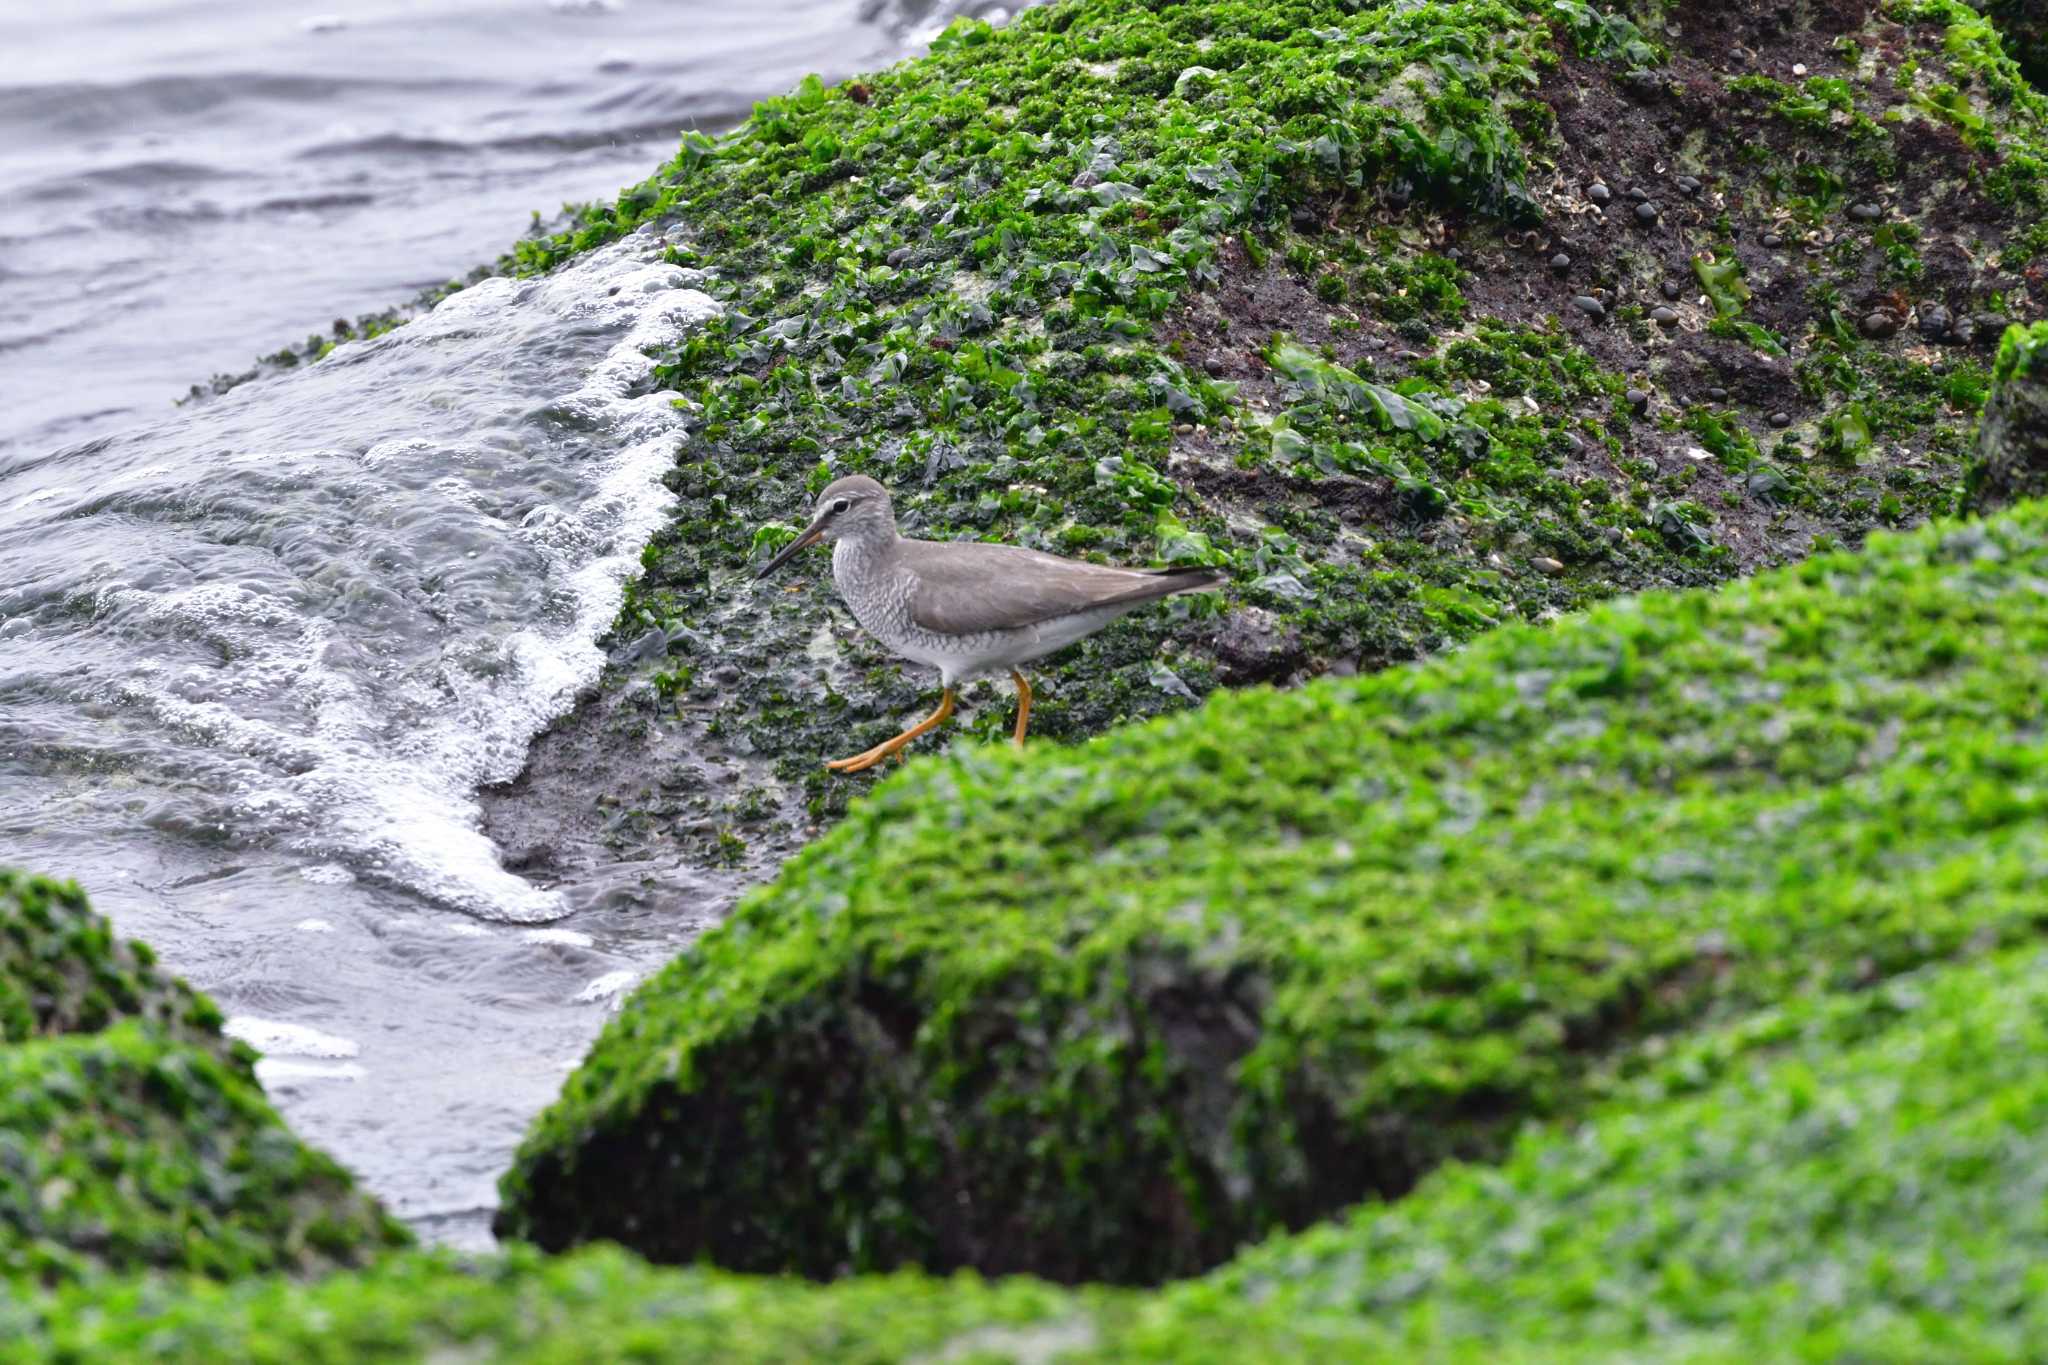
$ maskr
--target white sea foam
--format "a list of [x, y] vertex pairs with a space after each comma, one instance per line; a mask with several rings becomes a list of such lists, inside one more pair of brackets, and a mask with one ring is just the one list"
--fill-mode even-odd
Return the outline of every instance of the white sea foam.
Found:
[[351, 1058], [359, 1054], [358, 1044], [352, 1040], [323, 1032], [304, 1025], [249, 1016], [233, 1016], [223, 1024], [222, 1031], [228, 1036], [248, 1044], [266, 1056], [289, 1056], [331, 1059]]
[[[660, 351], [721, 312], [697, 273], [648, 259], [659, 246], [648, 233], [584, 255], [542, 280], [488, 279], [451, 295], [403, 329], [331, 351], [311, 369], [374, 394], [386, 371], [405, 376], [413, 406], [392, 405], [393, 431], [357, 450], [222, 449], [220, 461], [252, 468], [247, 481], [181, 488], [160, 496], [204, 508], [216, 496], [251, 502], [328, 559], [248, 560], [241, 575], [162, 587], [163, 571], [105, 584], [97, 608], [148, 638], [184, 641], [183, 653], [149, 657], [110, 684], [115, 696], [206, 751], [235, 775], [228, 834], [281, 843], [315, 860], [300, 874], [318, 886], [367, 875], [487, 920], [543, 924], [568, 912], [562, 897], [504, 870], [482, 829], [476, 789], [517, 775], [532, 737], [566, 710], [604, 665], [597, 641], [616, 615], [625, 583], [674, 499], [660, 482], [684, 433], [673, 393], [642, 393]], [[545, 383], [559, 355], [596, 350], [566, 393], [520, 393], [520, 376]]]
[[363, 1079], [367, 1073], [360, 1065], [353, 1063], [325, 1064], [266, 1058], [258, 1061], [255, 1066], [256, 1078], [270, 1091], [295, 1088], [293, 1083], [310, 1080], [337, 1080], [353, 1082]]
[[525, 290], [498, 278], [448, 297], [429, 317], [456, 330], [488, 325], [492, 313], [538, 307], [568, 325], [626, 329], [578, 388], [551, 405], [593, 430], [609, 431], [615, 452], [587, 472], [582, 502], [524, 519], [518, 533], [543, 562], [567, 619], [520, 628], [493, 648], [509, 666], [483, 677], [463, 669], [444, 669], [442, 680], [454, 703], [408, 744], [396, 761], [357, 762], [370, 799], [346, 802], [360, 842], [389, 850], [402, 878], [436, 898], [486, 918], [530, 922], [552, 920], [567, 911], [558, 894], [535, 887], [499, 867], [495, 849], [481, 833], [472, 794], [477, 786], [517, 775], [532, 737], [561, 714], [604, 665], [596, 641], [616, 614], [625, 582], [674, 499], [659, 481], [672, 460], [681, 420], [671, 394], [632, 395], [654, 369], [650, 350], [673, 343], [722, 311], [714, 299], [685, 285], [696, 277], [676, 266], [646, 264], [614, 248]]
[[616, 1001], [640, 981], [640, 974], [632, 970], [618, 970], [600, 975], [577, 992], [572, 998], [575, 1003], [594, 1003]]
[[574, 930], [558, 928], [543, 928], [524, 931], [520, 937], [528, 943], [580, 947], [591, 947], [594, 940], [588, 935]]

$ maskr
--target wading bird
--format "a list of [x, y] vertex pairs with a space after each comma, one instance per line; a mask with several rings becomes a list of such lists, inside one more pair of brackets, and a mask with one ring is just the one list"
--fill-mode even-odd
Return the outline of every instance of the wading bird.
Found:
[[959, 682], [1008, 669], [1018, 691], [1015, 743], [1024, 744], [1033, 692], [1018, 666], [1051, 654], [1146, 604], [1169, 596], [1220, 587], [1226, 578], [1211, 568], [1131, 569], [1096, 565], [1006, 545], [970, 541], [936, 542], [901, 537], [886, 489], [871, 478], [850, 475], [824, 489], [808, 527], [755, 573], [764, 579], [818, 541], [832, 542], [835, 587], [861, 627], [899, 656], [941, 670], [942, 700], [932, 715], [895, 737], [862, 753], [826, 764], [837, 773], [856, 773], [872, 767], [944, 724], [951, 716]]

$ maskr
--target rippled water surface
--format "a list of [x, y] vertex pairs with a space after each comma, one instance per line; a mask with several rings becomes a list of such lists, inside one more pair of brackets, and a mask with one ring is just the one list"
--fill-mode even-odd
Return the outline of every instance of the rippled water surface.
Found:
[[508, 1149], [586, 1046], [610, 1002], [713, 918], [733, 888], [678, 867], [544, 891], [507, 872], [479, 828], [474, 789], [517, 773], [530, 738], [597, 674], [599, 636], [666, 501], [658, 480], [681, 438], [676, 411], [647, 387], [648, 357], [717, 309], [645, 232], [537, 281], [485, 280], [387, 336], [340, 346], [319, 362], [174, 409], [186, 386], [331, 320], [395, 302], [500, 251], [537, 208], [608, 193], [652, 169], [684, 126], [713, 127], [810, 69], [837, 76], [902, 54], [959, 5], [773, 0], [743, 7], [684, 0], [367, 0], [313, 8], [227, 0], [75, 0], [0, 9], [0, 292], [0, 861], [79, 879], [116, 922], [221, 1001], [295, 1126], [342, 1158], [430, 1236], [478, 1241]]

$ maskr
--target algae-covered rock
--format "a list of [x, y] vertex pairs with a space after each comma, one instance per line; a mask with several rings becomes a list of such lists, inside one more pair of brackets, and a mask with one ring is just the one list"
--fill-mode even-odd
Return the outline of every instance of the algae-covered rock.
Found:
[[657, 1258], [824, 1275], [909, 1262], [1074, 1278], [1149, 1281], [1216, 1265], [1245, 1241], [1373, 1196], [1399, 1196], [1446, 1157], [1490, 1155], [1528, 1118], [1572, 1112], [1659, 1038], [1805, 991], [1868, 986], [1904, 969], [2038, 933], [2038, 869], [2048, 854], [2048, 750], [2042, 743], [2048, 506], [2032, 502], [1998, 522], [1945, 525], [1709, 592], [1626, 600], [1545, 629], [1504, 628], [1442, 662], [1297, 691], [1218, 695], [1198, 713], [1119, 731], [1082, 749], [976, 750], [908, 768], [631, 999], [527, 1139], [504, 1183], [500, 1232], [554, 1247], [611, 1237]]
[[375, 1252], [408, 1244], [411, 1238], [335, 1162], [298, 1142], [239, 1067], [207, 1050], [167, 1038], [132, 1020], [92, 1035], [14, 1044], [0, 1051], [0, 1281], [59, 1282], [108, 1271], [158, 1269], [231, 1277], [270, 1271], [311, 1272], [364, 1263]]
[[825, 1285], [650, 1267], [612, 1246], [546, 1259], [525, 1248], [469, 1266], [443, 1254], [406, 1254], [305, 1287], [269, 1278], [222, 1286], [102, 1281], [32, 1302], [0, 1302], [0, 1359], [321, 1362], [399, 1360], [770, 1362], [1170, 1362], [1175, 1365], [1240, 1365], [1243, 1361], [1654, 1362], [2022, 1360], [2048, 1332], [2039, 1268], [2048, 1258], [2048, 1099], [2048, 960], [2030, 946], [1980, 964], [1921, 971], [1870, 991], [1798, 1001], [1674, 1049], [1579, 1126], [1527, 1133], [1498, 1167], [1449, 1166], [1397, 1206], [1366, 1205], [1342, 1221], [1266, 1242], [1210, 1277], [1157, 1291], [1059, 1290], [1029, 1281], [875, 1275]]
[[[650, 222], [726, 303], [726, 316], [661, 363], [659, 380], [693, 402], [693, 435], [669, 481], [678, 499], [618, 622], [612, 675], [593, 701], [536, 747], [529, 781], [493, 806], [530, 869], [592, 856], [772, 858], [866, 787], [821, 770], [929, 709], [929, 674], [890, 658], [845, 618], [822, 571], [756, 588], [745, 572], [824, 481], [854, 471], [882, 478], [918, 535], [987, 538], [1110, 561], [1213, 564], [1233, 577], [1228, 598], [1138, 614], [1046, 665], [1033, 733], [1068, 741], [1189, 703], [1218, 685], [1370, 670], [1646, 587], [1704, 585], [1953, 509], [2004, 322], [2041, 317], [2037, 264], [2048, 239], [2048, 108], [1974, 9], [1946, 0], [1636, 5], [1640, 25], [1597, 5], [1526, 0], [1389, 3], [1070, 0], [1022, 12], [1008, 28], [954, 27], [926, 58], [832, 89], [811, 81], [722, 140], [695, 139], [656, 177], [562, 235], [521, 244], [527, 269]], [[1009, 723], [1008, 691], [969, 692], [960, 728], [990, 739]], [[1272, 647], [1245, 650], [1247, 618]]]
[[2048, 340], [2048, 323], [2009, 330], [2001, 345], [1992, 391], [1980, 424], [1977, 463], [1972, 472], [1972, 498], [1980, 508], [1991, 509], [2020, 498], [2035, 497], [2048, 491], [2048, 370], [2041, 365], [2041, 349]]
[[2008, 50], [2030, 79], [2038, 84], [2048, 79], [2048, 4], [2041, 0], [1978, 0], [1977, 6], [2001, 32]]
[[0, 1281], [59, 1282], [101, 1272], [153, 1269], [231, 1276], [270, 1271], [308, 1272], [362, 1263], [374, 1252], [409, 1242], [409, 1236], [332, 1160], [300, 1143], [268, 1105], [252, 1075], [253, 1052], [221, 1035], [219, 1011], [209, 999], [160, 969], [146, 944], [119, 940], [76, 885], [0, 868], [0, 1258]]
[[13, 1043], [54, 1034], [95, 1032], [127, 1018], [143, 1021], [164, 1034], [240, 1057], [240, 1049], [220, 1036], [220, 1013], [209, 1000], [158, 968], [147, 945], [117, 939], [109, 922], [93, 911], [79, 886], [0, 867], [0, 1042]]
[[1532, 1135], [1498, 1168], [1449, 1168], [1397, 1207], [1364, 1207], [1346, 1220], [1255, 1249], [1205, 1283], [1166, 1294], [1157, 1337], [1142, 1329], [1117, 1344], [1124, 1359], [1175, 1359], [1173, 1345], [1229, 1332], [1290, 1332], [1353, 1345], [1322, 1358], [1486, 1359], [1491, 1351], [1536, 1360], [1694, 1361], [2018, 1361], [2032, 1356], [2048, 1327], [2040, 1270], [2048, 1245], [2048, 1072], [2038, 1064], [2048, 1037], [2048, 958], [2031, 946], [1981, 965], [1928, 971], [1873, 992], [1777, 1010], [1677, 1054], [1582, 1129]]
[[868, 1278], [823, 1290], [807, 1284], [651, 1267], [617, 1248], [600, 1248], [552, 1259], [519, 1249], [469, 1265], [443, 1252], [390, 1256], [365, 1272], [336, 1275], [308, 1287], [268, 1278], [227, 1285], [170, 1286], [106, 1282], [30, 1305], [0, 1304], [0, 1360], [148, 1360], [173, 1364], [422, 1361], [551, 1362], [701, 1362], [705, 1365], [894, 1365], [908, 1361], [1052, 1359], [1057, 1348], [1089, 1345], [1097, 1335], [1092, 1313], [1064, 1291], [1020, 1281], [988, 1286], [966, 1277], [950, 1282], [909, 1275]]

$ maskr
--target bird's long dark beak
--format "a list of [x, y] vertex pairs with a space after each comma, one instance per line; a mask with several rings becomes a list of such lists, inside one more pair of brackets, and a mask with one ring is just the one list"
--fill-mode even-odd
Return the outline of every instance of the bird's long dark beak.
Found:
[[827, 517], [821, 514], [800, 534], [769, 561], [756, 571], [755, 579], [759, 580], [772, 574], [821, 537]]

